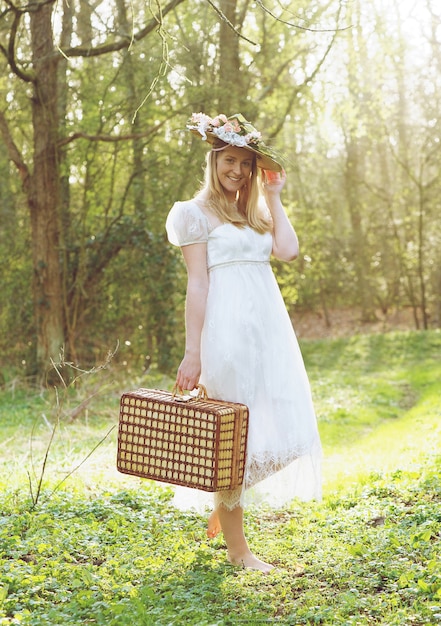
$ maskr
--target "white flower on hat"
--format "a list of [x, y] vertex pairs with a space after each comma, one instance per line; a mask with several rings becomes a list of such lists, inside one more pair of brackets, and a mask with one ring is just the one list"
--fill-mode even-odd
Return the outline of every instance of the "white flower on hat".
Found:
[[193, 130], [197, 130], [201, 135], [203, 140], [207, 140], [206, 132], [209, 130], [213, 120], [207, 115], [202, 113], [193, 113], [191, 120], [191, 124], [187, 127]]

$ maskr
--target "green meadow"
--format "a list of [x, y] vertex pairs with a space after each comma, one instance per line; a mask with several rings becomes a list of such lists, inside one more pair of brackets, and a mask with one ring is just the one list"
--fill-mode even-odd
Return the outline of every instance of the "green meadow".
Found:
[[252, 549], [262, 558], [277, 565], [269, 576], [228, 565], [222, 535], [211, 541], [205, 537], [206, 516], [176, 511], [171, 505], [172, 489], [119, 474], [115, 468], [116, 427], [120, 392], [130, 387], [171, 387], [173, 381], [152, 373], [136, 380], [110, 368], [83, 375], [73, 386], [37, 391], [16, 380], [6, 380], [0, 392], [0, 577], [0, 624], [40, 626], [85, 625], [116, 626], [185, 625], [206, 626], [267, 624], [306, 625], [404, 625], [441, 624], [441, 332], [429, 331], [356, 336], [344, 339], [301, 342], [313, 392], [324, 450], [322, 502], [297, 502], [281, 510], [249, 509], [246, 513], [246, 529]]

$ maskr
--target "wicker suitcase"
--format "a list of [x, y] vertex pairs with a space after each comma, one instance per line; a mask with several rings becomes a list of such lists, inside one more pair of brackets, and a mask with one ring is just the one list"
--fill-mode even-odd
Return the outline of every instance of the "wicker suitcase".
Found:
[[241, 404], [208, 399], [204, 388], [200, 386], [198, 397], [177, 395], [171, 392], [143, 388], [123, 394], [121, 398], [118, 437], [117, 468], [120, 472], [168, 483], [186, 486], [210, 492], [234, 489], [243, 483], [248, 427], [248, 408]]

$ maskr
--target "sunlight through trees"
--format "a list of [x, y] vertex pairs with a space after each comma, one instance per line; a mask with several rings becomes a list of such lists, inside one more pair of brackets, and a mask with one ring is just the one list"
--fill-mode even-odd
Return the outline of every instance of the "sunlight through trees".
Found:
[[0, 248], [3, 259], [0, 298], [1, 366], [41, 377], [63, 348], [67, 358], [89, 365], [121, 341], [120, 356], [139, 372], [153, 364], [166, 372], [175, 366], [182, 344], [180, 324], [185, 285], [180, 257], [165, 241], [164, 221], [172, 202], [192, 195], [201, 179], [204, 148], [185, 131], [186, 120], [194, 110], [210, 114], [243, 112], [284, 158], [288, 179], [283, 199], [301, 239], [302, 257], [296, 264], [275, 266], [289, 309], [316, 311], [329, 320], [329, 310], [344, 306], [357, 309], [362, 320], [374, 320], [404, 308], [411, 309], [415, 328], [439, 327], [441, 320], [441, 226], [439, 216], [440, 185], [441, 10], [436, 1], [329, 0], [251, 3], [241, 0], [226, 3], [177, 0], [147, 4], [138, 0], [82, 1], [38, 1], [30, 5], [0, 0]]

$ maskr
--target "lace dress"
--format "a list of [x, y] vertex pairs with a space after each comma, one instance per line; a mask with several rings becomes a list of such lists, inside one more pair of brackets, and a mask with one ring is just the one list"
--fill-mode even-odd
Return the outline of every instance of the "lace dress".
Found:
[[[269, 262], [272, 246], [271, 233], [260, 234], [248, 227], [240, 228], [227, 223], [211, 228], [207, 217], [195, 201], [176, 202], [168, 216], [166, 226], [169, 239], [172, 244], [180, 246], [206, 242], [209, 289], [201, 345], [202, 372], [200, 382], [207, 388], [208, 397], [244, 403], [249, 407], [249, 430], [245, 479], [241, 488], [215, 494], [215, 505], [223, 504], [230, 510], [237, 506], [264, 501], [273, 506], [281, 506], [297, 496], [302, 499], [321, 498], [320, 464], [321, 448], [309, 383], [294, 330]], [[175, 504], [181, 508], [203, 508], [209, 495], [186, 488], [178, 488], [175, 494]]]

